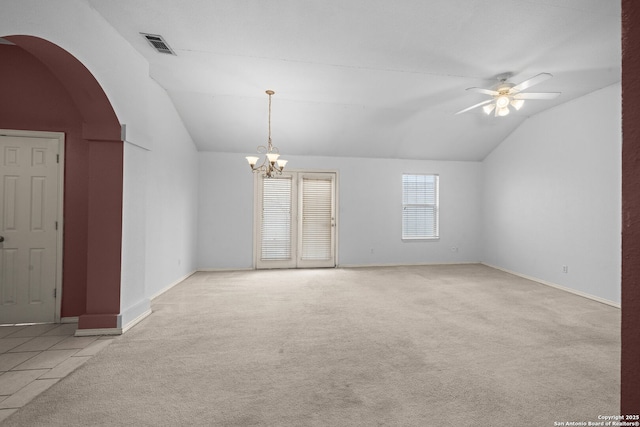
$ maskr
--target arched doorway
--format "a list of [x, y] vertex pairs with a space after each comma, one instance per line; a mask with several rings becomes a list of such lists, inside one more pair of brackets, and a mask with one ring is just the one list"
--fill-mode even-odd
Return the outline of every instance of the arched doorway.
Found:
[[11, 83], [0, 101], [0, 128], [33, 131], [63, 132], [65, 136], [64, 187], [62, 269], [61, 321], [78, 319], [78, 329], [119, 329], [122, 224], [123, 146], [120, 124], [104, 91], [89, 70], [69, 52], [46, 40], [37, 37], [20, 35], [6, 35], [2, 38], [10, 43], [0, 45], [4, 66], [0, 66], [0, 78]]

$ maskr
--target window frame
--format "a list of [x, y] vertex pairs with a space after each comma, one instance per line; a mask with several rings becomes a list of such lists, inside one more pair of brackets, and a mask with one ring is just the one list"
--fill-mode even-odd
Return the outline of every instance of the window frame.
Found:
[[[401, 204], [402, 208], [401, 219], [401, 237], [402, 241], [432, 241], [440, 239], [440, 178], [439, 174], [431, 173], [402, 173], [402, 179]], [[405, 229], [405, 211], [408, 206], [419, 206], [432, 207], [434, 214], [434, 231], [433, 235], [410, 235]], [[424, 176], [433, 177], [435, 180], [433, 203], [405, 203], [406, 198], [405, 177], [409, 176]], [[425, 198], [428, 195], [424, 194]]]

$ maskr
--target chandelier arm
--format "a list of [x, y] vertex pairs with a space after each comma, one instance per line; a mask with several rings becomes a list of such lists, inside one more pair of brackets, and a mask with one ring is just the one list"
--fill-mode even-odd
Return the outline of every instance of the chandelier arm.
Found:
[[262, 162], [259, 166], [254, 165], [253, 167], [252, 165], [252, 171], [258, 173], [256, 172], [262, 171], [265, 169], [266, 157], [265, 157]]
[[269, 162], [267, 157], [265, 157], [261, 165], [260, 166], [261, 169], [264, 170], [268, 169], [270, 162]]

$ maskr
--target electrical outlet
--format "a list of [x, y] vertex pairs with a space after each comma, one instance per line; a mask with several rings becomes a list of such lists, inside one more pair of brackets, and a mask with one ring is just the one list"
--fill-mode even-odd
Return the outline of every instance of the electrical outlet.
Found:
[[562, 267], [562, 272], [564, 273], [568, 273], [568, 266], [564, 265]]
[[452, 247], [451, 250], [451, 252], [458, 252], [458, 248], [456, 247]]

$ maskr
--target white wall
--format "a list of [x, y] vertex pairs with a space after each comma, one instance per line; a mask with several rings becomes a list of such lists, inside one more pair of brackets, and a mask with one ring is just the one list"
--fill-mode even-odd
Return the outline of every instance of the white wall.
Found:
[[125, 326], [136, 318], [150, 309], [150, 300], [147, 295], [146, 288], [146, 269], [147, 244], [146, 239], [147, 233], [145, 224], [147, 217], [147, 199], [148, 151], [130, 143], [124, 143], [123, 197], [122, 252], [121, 279], [121, 313], [120, 326]]
[[[338, 170], [339, 211], [338, 216], [338, 262], [340, 266], [363, 265], [475, 262], [480, 260], [478, 237], [480, 201], [479, 197], [481, 164], [477, 162], [460, 162], [289, 156], [283, 156], [289, 160], [288, 168], [292, 170]], [[200, 157], [200, 202], [198, 220], [198, 268], [205, 269], [248, 268], [253, 267], [253, 176], [242, 154], [201, 152]], [[440, 175], [441, 237], [439, 241], [402, 242], [401, 237], [401, 173], [435, 173]]]
[[196, 265], [198, 174], [197, 151], [167, 94], [154, 81], [148, 89], [150, 115], [153, 119], [149, 135], [152, 139], [153, 150], [148, 150], [128, 142], [125, 144], [123, 212], [123, 243], [121, 304], [122, 326], [126, 325], [150, 309], [150, 299], [194, 272]]
[[23, 0], [18, 2], [3, 2], [0, 18], [0, 36], [20, 34], [40, 37], [56, 44], [75, 56], [94, 76], [105, 92], [121, 124], [126, 124], [126, 138], [124, 154], [123, 230], [121, 284], [121, 325], [125, 325], [150, 308], [149, 300], [157, 293], [194, 271], [196, 264], [197, 187], [198, 183], [196, 149], [167, 94], [149, 77], [147, 61], [107, 23], [85, 0]]
[[[482, 258], [485, 263], [617, 303], [620, 303], [621, 223], [621, 85], [616, 84], [532, 117], [525, 122], [483, 161], [482, 243], [484, 248]], [[569, 273], [562, 273], [566, 264]]]
[[152, 93], [152, 102], [150, 110], [154, 125], [151, 131], [154, 149], [148, 152], [148, 180], [146, 225], [147, 233], [147, 296], [153, 296], [165, 288], [195, 271], [197, 262], [196, 249], [197, 240], [198, 190], [198, 153], [175, 108], [164, 90], [156, 85]]

